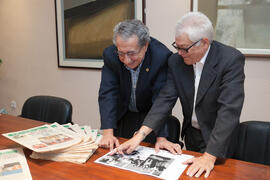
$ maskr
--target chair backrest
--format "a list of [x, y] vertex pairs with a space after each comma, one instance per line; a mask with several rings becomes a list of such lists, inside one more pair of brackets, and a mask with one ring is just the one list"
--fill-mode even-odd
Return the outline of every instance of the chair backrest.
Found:
[[246, 161], [268, 165], [270, 165], [270, 122], [254, 121], [248, 121], [240, 123], [237, 132], [237, 141], [235, 145], [235, 150], [233, 156], [233, 158]]
[[71, 123], [72, 123], [72, 107], [71, 103], [67, 100], [63, 98], [50, 96], [33, 96], [26, 100], [26, 101], [23, 106], [22, 111], [21, 117], [23, 117], [50, 123], [57, 122], [60, 124]]

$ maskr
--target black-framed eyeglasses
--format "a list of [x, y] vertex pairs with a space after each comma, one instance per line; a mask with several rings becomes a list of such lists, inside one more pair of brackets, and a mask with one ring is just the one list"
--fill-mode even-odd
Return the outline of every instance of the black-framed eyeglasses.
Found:
[[178, 51], [185, 51], [187, 54], [190, 48], [191, 48], [195, 45], [200, 41], [201, 41], [201, 39], [197, 41], [193, 43], [193, 44], [186, 48], [182, 48], [177, 46], [175, 41], [174, 43], [173, 41], [172, 46]]

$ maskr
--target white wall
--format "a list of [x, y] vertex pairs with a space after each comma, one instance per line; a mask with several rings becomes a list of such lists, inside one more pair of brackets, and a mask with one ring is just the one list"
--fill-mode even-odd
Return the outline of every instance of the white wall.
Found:
[[246, 78], [245, 85], [245, 100], [241, 118], [241, 121], [253, 120], [270, 121], [269, 115], [270, 101], [270, 58], [246, 58], [245, 71]]
[[[97, 101], [100, 78], [100, 70], [86, 69], [57, 68], [57, 55], [55, 23], [54, 0], [0, 0], [0, 58], [4, 61], [0, 68], [0, 108], [6, 108], [11, 115], [19, 115], [24, 101], [31, 96], [40, 94], [44, 94], [64, 97], [71, 101], [74, 109], [73, 114], [73, 121], [81, 125], [88, 124], [95, 128], [99, 128], [100, 122], [99, 113]], [[246, 81], [245, 85], [246, 97], [241, 121], [254, 119], [261, 120], [270, 121], [268, 117], [268, 107], [270, 107], [270, 58], [247, 58], [245, 68], [246, 72]], [[171, 1], [157, 0], [147, 0], [146, 3], [147, 10], [146, 23], [149, 28], [152, 35], [160, 40], [173, 50], [171, 46], [174, 36], [174, 27], [175, 23], [185, 12], [189, 11], [190, 7], [189, 1], [169, 0]], [[173, 112], [176, 116], [181, 117], [181, 111], [179, 103]], [[17, 108], [14, 110], [9, 109], [11, 100], [17, 101]]]
[[[54, 0], [0, 0], [0, 57], [4, 60], [0, 68], [0, 108], [5, 107], [10, 114], [16, 115], [20, 114], [22, 105], [28, 97], [41, 94], [65, 97], [72, 102], [73, 108], [73, 121], [80, 124], [90, 124], [94, 127], [99, 127], [99, 113], [97, 104], [98, 90], [100, 79], [100, 70], [84, 69], [58, 68], [57, 61], [56, 33], [55, 22], [55, 15]], [[17, 109], [13, 111], [9, 108], [11, 99], [17, 101]]]

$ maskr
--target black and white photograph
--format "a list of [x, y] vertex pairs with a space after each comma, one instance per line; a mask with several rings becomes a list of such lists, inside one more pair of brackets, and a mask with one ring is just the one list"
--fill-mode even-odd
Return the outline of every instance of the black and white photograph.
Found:
[[[161, 178], [162, 179], [168, 179], [168, 175], [175, 173], [175, 168], [179, 170], [182, 166], [183, 171], [186, 166], [181, 163], [185, 160], [190, 158], [193, 156], [185, 155], [174, 155], [166, 151], [162, 150], [157, 154], [153, 148], [151, 148], [140, 146], [130, 154], [117, 154], [111, 155], [108, 153], [95, 161], [97, 163], [131, 171], [136, 172], [141, 174], [145, 174]], [[172, 177], [180, 177], [178, 175]]]

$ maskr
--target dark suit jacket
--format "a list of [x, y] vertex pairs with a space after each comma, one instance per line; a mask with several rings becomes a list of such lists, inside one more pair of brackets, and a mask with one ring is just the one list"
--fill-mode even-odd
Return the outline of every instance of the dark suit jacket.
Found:
[[[119, 59], [115, 51], [117, 51], [116, 46], [112, 45], [104, 50], [103, 55], [104, 61], [104, 65], [102, 69], [102, 77], [99, 92], [99, 106], [101, 118], [101, 129], [117, 128], [117, 121], [122, 118], [124, 114], [128, 111], [131, 93], [131, 77], [130, 73]], [[170, 50], [160, 42], [153, 38], [152, 37], [150, 42], [143, 61], [137, 83], [136, 94], [136, 102], [137, 108], [139, 112], [147, 112], [149, 111], [161, 88], [166, 82], [167, 75], [168, 57], [172, 54]]]
[[[225, 157], [231, 138], [232, 132], [239, 123], [239, 119], [244, 101], [244, 81], [245, 77], [244, 72], [244, 63], [245, 57], [238, 50], [215, 41], [213, 41], [204, 65], [198, 89], [195, 110], [203, 137], [207, 145], [206, 152], [207, 152], [217, 157]], [[166, 84], [159, 95], [147, 116], [143, 124], [151, 128], [155, 131], [159, 129], [162, 120], [171, 110], [175, 104], [178, 97], [179, 97], [182, 106], [182, 110], [184, 118], [182, 131], [181, 135], [184, 136], [187, 130], [191, 125], [194, 97], [194, 73], [193, 66], [185, 64], [181, 56], [177, 54], [173, 54], [168, 61], [169, 65], [168, 75]]]

